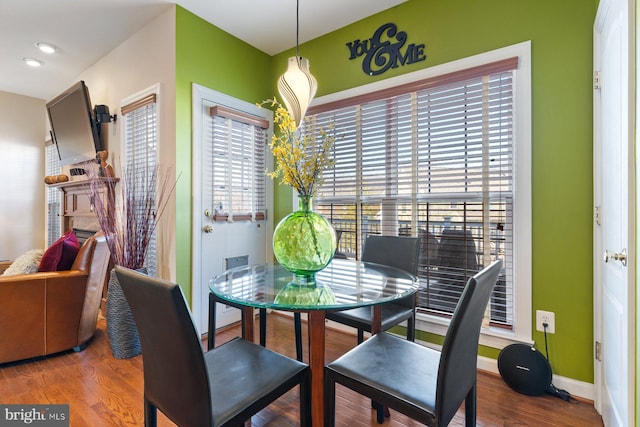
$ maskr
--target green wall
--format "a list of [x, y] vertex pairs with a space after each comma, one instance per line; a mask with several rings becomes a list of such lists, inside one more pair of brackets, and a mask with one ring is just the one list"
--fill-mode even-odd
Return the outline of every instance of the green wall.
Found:
[[[532, 227], [533, 235], [532, 316], [539, 309], [555, 312], [556, 333], [548, 336], [551, 364], [555, 374], [593, 383], [592, 175], [592, 31], [598, 0], [491, 0], [411, 0], [398, 6], [302, 45], [301, 54], [309, 58], [312, 72], [319, 82], [317, 97], [528, 40], [532, 40]], [[205, 22], [182, 8], [176, 7], [176, 121], [177, 169], [182, 175], [177, 192], [177, 279], [189, 293], [191, 280], [191, 83], [195, 82], [251, 102], [262, 100], [276, 93], [276, 77], [284, 71], [287, 59], [294, 51], [284, 52], [272, 58]], [[407, 31], [409, 43], [425, 43], [426, 61], [390, 70], [381, 76], [371, 77], [362, 73], [360, 60], [350, 61], [346, 42], [369, 38], [378, 27], [387, 22], [394, 22], [401, 31]], [[291, 192], [287, 187], [275, 186], [275, 222], [291, 210]], [[534, 331], [533, 336], [539, 349], [544, 350], [543, 334]], [[497, 350], [482, 347], [481, 354], [496, 358]]]
[[177, 206], [176, 219], [176, 259], [177, 265], [176, 274], [177, 282], [181, 284], [189, 300], [191, 299], [192, 197], [192, 113], [192, 84], [195, 83], [252, 103], [272, 96], [270, 73], [271, 57], [212, 25], [177, 5], [176, 10], [176, 171], [182, 174], [176, 189]]
[[[535, 309], [555, 312], [556, 333], [548, 336], [551, 364], [555, 374], [593, 383], [592, 169], [592, 31], [597, 5], [597, 0], [498, 0], [486, 1], [464, 0], [410, 0], [405, 3], [305, 44], [300, 49], [301, 55], [309, 58], [312, 72], [318, 81], [317, 97], [528, 40], [532, 40], [532, 254], [532, 291], [533, 337], [538, 348], [544, 352], [544, 336], [535, 330]], [[370, 77], [362, 72], [360, 59], [350, 61], [346, 42], [369, 38], [378, 27], [390, 21], [408, 34], [408, 43], [425, 43], [426, 61], [397, 68], [377, 77]], [[281, 190], [276, 193], [276, 214], [290, 211], [289, 192]], [[295, 53], [288, 51], [274, 57], [274, 71], [276, 75], [284, 71], [287, 57]], [[480, 354], [495, 358], [498, 352], [494, 349], [482, 348]]]

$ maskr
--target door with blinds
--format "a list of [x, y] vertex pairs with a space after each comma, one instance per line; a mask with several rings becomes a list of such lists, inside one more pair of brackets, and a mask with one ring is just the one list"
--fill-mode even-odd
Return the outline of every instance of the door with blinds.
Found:
[[[209, 279], [227, 269], [239, 266], [263, 263], [271, 256], [270, 241], [272, 227], [267, 222], [267, 185], [265, 171], [267, 167], [267, 142], [270, 126], [268, 111], [213, 91], [206, 91], [195, 113], [201, 116], [200, 132], [194, 142], [198, 147], [194, 150], [199, 170], [196, 176], [200, 190], [194, 209], [194, 242], [199, 254], [193, 253], [197, 261], [201, 284], [199, 294], [201, 332], [207, 331]], [[228, 306], [218, 305], [216, 312], [216, 328], [240, 320], [240, 310]]]

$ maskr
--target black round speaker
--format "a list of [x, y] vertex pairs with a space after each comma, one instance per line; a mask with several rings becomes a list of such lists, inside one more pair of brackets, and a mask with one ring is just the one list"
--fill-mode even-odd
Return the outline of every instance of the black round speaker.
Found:
[[552, 381], [552, 372], [548, 361], [540, 352], [530, 345], [522, 344], [512, 344], [502, 349], [498, 358], [498, 367], [500, 374], [505, 382], [514, 390], [525, 395], [536, 396], [542, 394], [547, 391]]

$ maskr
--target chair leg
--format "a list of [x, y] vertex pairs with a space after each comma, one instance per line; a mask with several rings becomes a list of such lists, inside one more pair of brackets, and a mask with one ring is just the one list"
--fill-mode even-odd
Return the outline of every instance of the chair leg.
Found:
[[144, 423], [145, 427], [157, 427], [157, 411], [156, 407], [145, 398], [144, 401]]
[[476, 424], [476, 386], [475, 384], [470, 390], [465, 399], [465, 427], [474, 427]]
[[211, 350], [211, 349], [215, 348], [215, 336], [216, 330], [215, 332], [216, 320], [216, 302], [214, 297], [211, 292], [209, 295], [209, 315], [208, 324], [209, 322], [208, 331], [208, 337], [207, 350]]
[[376, 410], [376, 417], [378, 424], [382, 424], [384, 423], [384, 419], [385, 417], [389, 418], [390, 416], [390, 412], [389, 407], [379, 403], [372, 400], [371, 403], [372, 408]]
[[415, 342], [415, 313], [414, 316], [409, 318], [407, 321], [407, 340], [412, 341], [410, 342]]
[[301, 383], [299, 388], [300, 396], [300, 423], [301, 427], [307, 427], [311, 426], [312, 422], [311, 395], [311, 377], [310, 372], [306, 377]]
[[372, 401], [372, 405], [376, 411], [376, 419], [378, 424], [383, 424], [384, 422], [384, 409], [383, 405], [377, 402]]
[[336, 410], [335, 399], [335, 393], [336, 389], [335, 382], [327, 375], [327, 371], [325, 370], [324, 398], [325, 402], [324, 427], [335, 427], [335, 414]]
[[302, 339], [301, 314], [297, 312], [294, 312], [294, 324], [295, 336], [296, 356], [297, 360], [302, 362], [303, 360], [302, 343]]
[[259, 340], [260, 338], [260, 345], [264, 347], [266, 346], [266, 327], [267, 319], [266, 314], [267, 316], [266, 309], [264, 308], [260, 308], [259, 311], [259, 318], [260, 326], [259, 324], [260, 329], [259, 333], [260, 335]]
[[363, 343], [364, 339], [364, 331], [362, 329], [358, 329], [357, 332], [357, 336], [358, 344], [359, 344]]
[[[245, 312], [244, 310], [240, 310], [241, 312], [241, 329], [242, 327], [241, 335], [242, 339], [246, 339], [245, 334], [245, 323], [247, 320], [245, 317]], [[253, 338], [252, 336], [252, 340], [253, 342]]]

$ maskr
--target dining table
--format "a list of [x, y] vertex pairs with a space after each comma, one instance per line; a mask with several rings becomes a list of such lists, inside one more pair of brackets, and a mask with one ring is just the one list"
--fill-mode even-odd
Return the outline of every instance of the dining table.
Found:
[[[338, 311], [370, 306], [372, 310], [372, 333], [380, 332], [381, 325], [381, 305], [387, 303], [409, 297], [417, 292], [419, 286], [416, 276], [402, 270], [379, 264], [348, 259], [334, 259], [314, 276], [297, 276], [280, 265], [272, 263], [242, 266], [227, 270], [213, 277], [209, 283], [210, 294], [209, 303], [209, 336], [215, 333], [215, 306], [217, 302], [228, 303], [242, 310], [243, 319], [254, 319], [254, 308], [307, 313], [309, 363], [311, 374], [312, 426], [324, 426], [325, 315], [326, 311]], [[243, 338], [254, 342], [254, 321], [243, 321]], [[209, 348], [214, 341], [209, 339]]]

